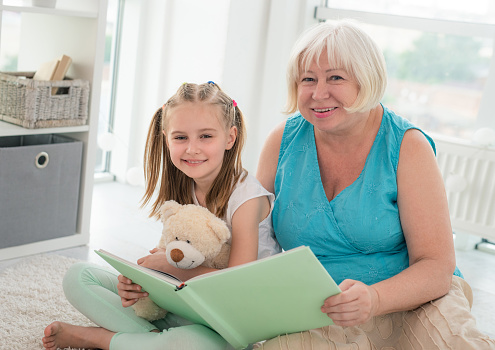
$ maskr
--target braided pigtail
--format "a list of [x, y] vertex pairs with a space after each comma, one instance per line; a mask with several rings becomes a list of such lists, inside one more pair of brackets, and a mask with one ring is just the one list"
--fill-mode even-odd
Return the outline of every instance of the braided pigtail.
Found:
[[[168, 151], [166, 146], [165, 137], [163, 133], [162, 122], [162, 117], [163, 109], [161, 106], [155, 113], [151, 121], [145, 145], [144, 162], [145, 189], [145, 193], [142, 200], [142, 206], [146, 205], [151, 199], [154, 193], [162, 171], [162, 154]], [[152, 212], [150, 216], [154, 216], [157, 212], [157, 205], [156, 202], [152, 209]]]

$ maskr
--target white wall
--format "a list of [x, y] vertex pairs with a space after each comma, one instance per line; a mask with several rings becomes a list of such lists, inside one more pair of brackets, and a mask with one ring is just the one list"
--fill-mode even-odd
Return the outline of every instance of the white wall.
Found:
[[236, 98], [246, 117], [248, 129], [248, 139], [243, 155], [243, 166], [253, 173], [256, 169], [259, 153], [266, 137], [273, 127], [283, 121], [287, 116], [282, 113], [286, 100], [286, 81], [285, 74], [288, 57], [293, 44], [300, 33], [304, 28], [317, 22], [313, 19], [314, 8], [321, 2], [317, 0], [274, 0], [270, 1], [258, 0], [245, 1], [241, 0], [232, 0], [231, 4], [228, 29], [228, 36], [223, 74], [223, 79], [226, 90]]
[[225, 91], [237, 101], [246, 118], [248, 130], [248, 141], [243, 154], [244, 167], [254, 174], [262, 144], [269, 131], [286, 117], [281, 112], [284, 106], [286, 93], [285, 70], [290, 48], [300, 32], [309, 25], [316, 23], [313, 18], [314, 8], [321, 0], [166, 0], [127, 0], [124, 12], [124, 25], [117, 88], [115, 132], [118, 142], [112, 153], [111, 171], [119, 181], [124, 181], [126, 172], [131, 167], [141, 167], [145, 139], [149, 122], [156, 109], [163, 104], [182, 82], [187, 81], [199, 83], [212, 80], [220, 84]]

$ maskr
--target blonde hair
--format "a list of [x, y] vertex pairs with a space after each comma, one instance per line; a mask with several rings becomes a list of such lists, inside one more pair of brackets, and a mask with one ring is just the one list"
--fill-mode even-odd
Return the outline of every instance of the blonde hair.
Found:
[[183, 83], [174, 95], [160, 108], [155, 112], [150, 125], [145, 146], [144, 163], [144, 169], [146, 184], [142, 202], [144, 207], [150, 201], [159, 182], [160, 184], [156, 198], [153, 203], [150, 213], [150, 217], [158, 218], [161, 205], [168, 200], [174, 200], [181, 204], [193, 204], [193, 180], [176, 168], [171, 159], [165, 136], [163, 131], [167, 132], [168, 122], [173, 112], [174, 107], [186, 102], [204, 103], [220, 107], [220, 121], [228, 129], [234, 126], [237, 128], [237, 136], [234, 144], [231, 149], [225, 151], [221, 169], [206, 195], [206, 207], [218, 217], [222, 218], [225, 214], [229, 199], [234, 186], [242, 175], [241, 182], [248, 173], [242, 168], [241, 153], [245, 142], [246, 134], [244, 119], [241, 111], [233, 100], [213, 82], [199, 84]]
[[297, 99], [297, 92], [300, 74], [308, 70], [311, 63], [316, 62], [325, 49], [327, 54], [330, 65], [338, 69], [342, 69], [352, 76], [359, 86], [359, 92], [355, 102], [352, 106], [345, 108], [349, 113], [368, 111], [378, 105], [384, 94], [387, 82], [387, 77], [385, 61], [382, 52], [370, 36], [355, 24], [347, 20], [342, 20], [334, 24], [323, 22], [311, 27], [302, 34], [293, 47], [289, 60], [287, 72], [288, 96], [285, 112], [290, 114], [298, 110]]

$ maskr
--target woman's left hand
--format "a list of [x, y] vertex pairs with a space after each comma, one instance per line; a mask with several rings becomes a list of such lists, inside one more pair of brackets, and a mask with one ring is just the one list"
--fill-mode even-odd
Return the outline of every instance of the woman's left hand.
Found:
[[377, 291], [372, 287], [358, 281], [347, 279], [342, 282], [339, 286], [342, 293], [330, 297], [325, 300], [324, 304], [320, 310], [325, 313], [333, 320], [336, 325], [343, 326], [354, 326], [366, 323], [376, 314], [379, 304], [379, 299]]

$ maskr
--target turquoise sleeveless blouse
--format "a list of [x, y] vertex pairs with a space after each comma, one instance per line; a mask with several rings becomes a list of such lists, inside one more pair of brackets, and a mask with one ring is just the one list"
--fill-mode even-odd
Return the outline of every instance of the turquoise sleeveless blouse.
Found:
[[[289, 117], [286, 123], [282, 139], [275, 181], [275, 201], [273, 211], [273, 223], [276, 237], [283, 249], [287, 250], [303, 245], [309, 246], [319, 260], [339, 285], [344, 279], [354, 279], [369, 285], [394, 276], [409, 266], [408, 252], [400, 221], [397, 203], [397, 187], [396, 178], [400, 147], [405, 131], [416, 127], [390, 110], [384, 107], [384, 112], [379, 130], [361, 173], [357, 179], [329, 202], [325, 194], [321, 180], [316, 151], [313, 125], [308, 122], [299, 114]], [[433, 140], [425, 134], [434, 151], [435, 147]], [[460, 274], [456, 268], [456, 274]]]

